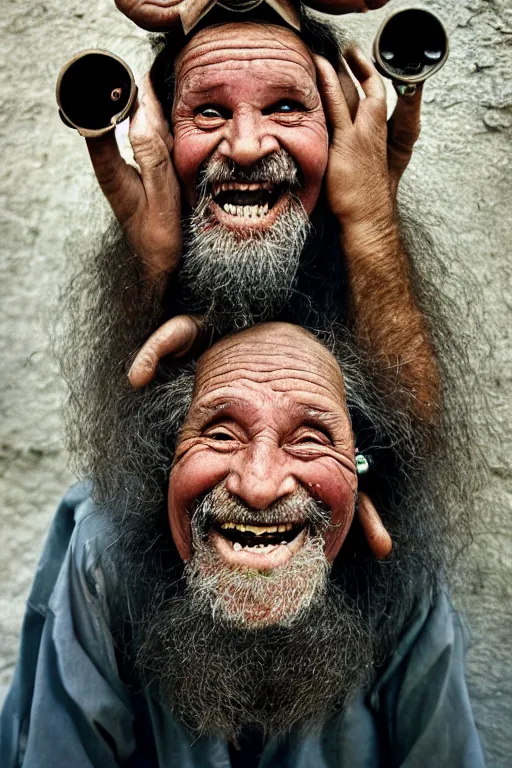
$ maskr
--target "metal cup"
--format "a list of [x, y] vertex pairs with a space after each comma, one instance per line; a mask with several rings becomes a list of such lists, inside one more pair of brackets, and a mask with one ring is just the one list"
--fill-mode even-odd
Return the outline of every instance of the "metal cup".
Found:
[[110, 52], [97, 49], [89, 49], [76, 54], [60, 71], [56, 88], [56, 95], [60, 116], [65, 124], [75, 129], [84, 137], [99, 137], [114, 129], [116, 125], [128, 117], [135, 101], [137, 89], [132, 71], [122, 59]]
[[396, 86], [411, 87], [423, 82], [442, 68], [449, 55], [449, 43], [446, 31], [441, 21], [432, 12], [416, 8], [409, 8], [396, 11], [384, 21], [377, 33], [373, 46], [373, 55], [376, 67], [384, 76], [390, 78]]

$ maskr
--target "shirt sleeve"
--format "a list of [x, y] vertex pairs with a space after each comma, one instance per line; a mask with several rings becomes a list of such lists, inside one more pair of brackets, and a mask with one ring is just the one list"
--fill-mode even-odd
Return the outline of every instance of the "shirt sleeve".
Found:
[[88, 500], [84, 500], [84, 488], [79, 486], [68, 494], [59, 507], [47, 540], [28, 602], [23, 626], [19, 660], [12, 685], [4, 706], [0, 724], [0, 764], [5, 768], [53, 768], [63, 766], [78, 768], [111, 768], [123, 764], [134, 750], [133, 719], [129, 696], [117, 673], [113, 643], [103, 605], [90, 586], [89, 570], [97, 555], [98, 529], [93, 515], [87, 515]]
[[378, 708], [385, 717], [392, 765], [402, 768], [480, 768], [484, 766], [484, 759], [470, 704], [465, 677], [466, 636], [460, 617], [453, 609], [446, 594], [442, 593], [432, 607], [423, 608], [423, 616], [417, 616], [410, 626], [380, 684]]

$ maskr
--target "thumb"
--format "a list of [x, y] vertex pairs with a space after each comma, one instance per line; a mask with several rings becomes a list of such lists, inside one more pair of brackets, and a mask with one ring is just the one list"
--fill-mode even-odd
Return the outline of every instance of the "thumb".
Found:
[[381, 560], [389, 556], [392, 550], [392, 540], [371, 500], [365, 493], [359, 492], [358, 497], [357, 513], [369, 547], [376, 559]]
[[154, 377], [158, 365], [161, 359], [168, 355], [172, 355], [176, 358], [182, 357], [190, 351], [195, 344], [203, 340], [206, 330], [201, 317], [186, 315], [179, 315], [169, 320], [154, 332], [144, 344], [137, 354], [130, 368], [128, 375], [130, 383], [135, 389], [139, 389], [150, 383]]

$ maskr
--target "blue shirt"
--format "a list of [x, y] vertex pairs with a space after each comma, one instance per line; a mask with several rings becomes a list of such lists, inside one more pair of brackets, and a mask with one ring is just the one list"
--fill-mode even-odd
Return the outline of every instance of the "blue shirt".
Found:
[[[85, 483], [72, 488], [59, 506], [46, 543], [27, 604], [18, 665], [0, 720], [0, 764], [2, 768], [96, 768], [229, 768], [231, 761], [227, 743], [220, 738], [194, 738], [148, 690], [134, 693], [119, 677], [109, 619], [102, 555], [114, 536], [105, 519], [96, 512]], [[476, 768], [485, 765], [471, 710], [464, 675], [465, 636], [460, 619], [443, 592], [431, 606], [430, 599], [418, 604], [391, 659], [370, 690], [362, 691], [343, 712], [326, 721], [320, 730], [305, 736], [294, 734], [267, 742], [259, 763], [260, 768], [372, 768], [394, 766], [405, 768]], [[122, 572], [116, 575], [122, 590]]]

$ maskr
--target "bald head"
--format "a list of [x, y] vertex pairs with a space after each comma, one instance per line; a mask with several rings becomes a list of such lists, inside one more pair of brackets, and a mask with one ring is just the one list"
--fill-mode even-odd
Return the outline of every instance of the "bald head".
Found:
[[267, 387], [278, 394], [303, 390], [309, 392], [313, 398], [327, 397], [337, 404], [341, 412], [346, 412], [346, 407], [343, 380], [338, 363], [329, 351], [312, 334], [300, 327], [286, 323], [274, 322], [260, 324], [224, 338], [202, 355], [198, 362], [196, 371], [195, 398], [202, 398], [212, 391], [246, 381], [248, 386]]

